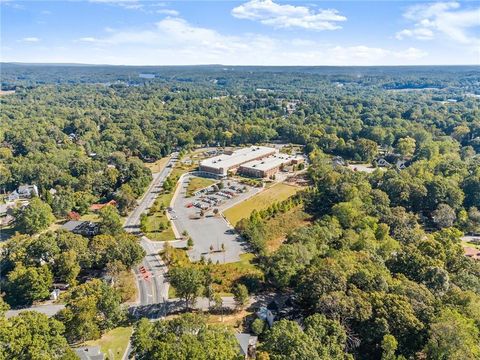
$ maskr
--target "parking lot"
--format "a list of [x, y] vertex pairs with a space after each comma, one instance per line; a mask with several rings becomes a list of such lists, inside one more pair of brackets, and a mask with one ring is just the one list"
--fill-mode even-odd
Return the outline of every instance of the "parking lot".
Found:
[[187, 232], [194, 242], [193, 248], [188, 252], [192, 261], [199, 260], [202, 256], [213, 261], [222, 263], [239, 261], [239, 255], [245, 252], [244, 245], [238, 235], [229, 223], [221, 215], [222, 211], [258, 193], [261, 189], [243, 185], [233, 181], [222, 181], [223, 186], [211, 186], [208, 191], [201, 193], [197, 192], [194, 196], [186, 197], [186, 189], [192, 176], [189, 174], [184, 177], [179, 185], [179, 190], [170, 210], [170, 217], [179, 233]]

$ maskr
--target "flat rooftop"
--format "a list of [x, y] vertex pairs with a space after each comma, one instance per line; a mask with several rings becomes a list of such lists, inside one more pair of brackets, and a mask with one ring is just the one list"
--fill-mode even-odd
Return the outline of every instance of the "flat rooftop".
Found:
[[271, 156], [267, 157], [260, 160], [256, 160], [248, 162], [242, 165], [242, 168], [254, 169], [262, 171], [267, 171], [274, 168], [281, 166], [281, 165], [292, 161], [294, 157], [284, 154], [278, 154]]
[[226, 171], [231, 168], [253, 160], [260, 157], [265, 157], [275, 152], [276, 150], [275, 148], [260, 146], [253, 146], [245, 148], [234, 151], [231, 155], [223, 154], [216, 156], [201, 161], [199, 166], [204, 166], [218, 169], [222, 168]]

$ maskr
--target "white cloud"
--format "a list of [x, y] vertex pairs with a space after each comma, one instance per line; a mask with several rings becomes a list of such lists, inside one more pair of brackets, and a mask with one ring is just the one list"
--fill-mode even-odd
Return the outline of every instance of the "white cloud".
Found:
[[235, 18], [259, 21], [263, 24], [278, 28], [300, 28], [314, 30], [334, 30], [342, 28], [337, 22], [347, 21], [347, 18], [334, 9], [325, 9], [313, 10], [304, 6], [299, 6], [278, 4], [270, 0], [251, 0], [239, 6], [234, 8], [230, 11]]
[[83, 42], [88, 42], [93, 43], [91, 42], [96, 42], [99, 40], [93, 37], [83, 37], [77, 40]]
[[464, 9], [460, 9], [460, 3], [456, 2], [437, 2], [439, 3], [415, 5], [408, 8], [404, 15], [407, 20], [413, 22], [413, 28], [404, 29], [396, 33], [396, 38], [400, 40], [407, 38], [415, 38], [421, 40], [430, 40], [435, 38], [440, 35], [460, 44], [469, 45], [480, 46], [480, 40], [478, 36], [478, 27], [480, 27], [480, 7]]
[[[296, 38], [288, 39], [249, 33], [237, 35], [226, 35], [212, 29], [193, 25], [181, 18], [168, 17], [145, 29], [111, 29], [102, 37], [85, 37], [77, 40], [77, 50], [81, 55], [75, 54], [75, 60], [67, 56], [74, 56], [65, 50], [66, 58], [58, 58], [62, 54], [50, 54], [57, 56], [56, 62], [75, 62], [125, 64], [152, 64], [176, 65], [199, 64], [254, 65], [345, 65], [414, 64], [428, 55], [423, 51], [415, 48], [405, 49], [390, 49], [368, 46], [363, 44], [351, 46], [336, 46], [317, 40]], [[37, 61], [46, 61], [45, 58]]]
[[21, 41], [25, 42], [34, 43], [39, 42], [40, 40], [39, 38], [35, 37], [24, 37]]
[[178, 16], [179, 14], [179, 12], [175, 10], [171, 9], [159, 9], [161, 10], [157, 10], [156, 13], [161, 14], [163, 14], [173, 16]]

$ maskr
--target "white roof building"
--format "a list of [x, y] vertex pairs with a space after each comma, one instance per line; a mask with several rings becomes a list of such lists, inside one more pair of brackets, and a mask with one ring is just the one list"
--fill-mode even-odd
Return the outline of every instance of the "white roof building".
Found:
[[252, 146], [247, 148], [243, 148], [235, 151], [230, 154], [223, 154], [207, 159], [200, 161], [200, 171], [214, 174], [222, 176], [226, 176], [229, 170], [237, 168], [241, 165], [251, 161], [261, 159], [273, 154], [276, 153], [276, 149], [270, 147], [258, 146]]

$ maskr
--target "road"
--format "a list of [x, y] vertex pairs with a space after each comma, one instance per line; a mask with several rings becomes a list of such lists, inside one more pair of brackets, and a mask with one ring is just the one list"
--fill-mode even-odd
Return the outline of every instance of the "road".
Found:
[[[168, 283], [165, 278], [166, 270], [166, 266], [158, 254], [162, 244], [154, 243], [144, 236], [141, 236], [140, 242], [146, 253], [146, 255], [141, 264], [135, 269], [135, 273], [139, 292], [139, 305], [148, 305], [163, 302], [168, 298]], [[174, 163], [178, 157], [178, 153], [172, 153], [170, 159], [162, 171], [154, 175], [153, 180], [143, 197], [138, 201], [138, 205], [125, 220], [124, 229], [128, 232], [141, 235], [140, 229], [140, 220], [141, 214], [150, 208], [153, 204], [157, 196], [162, 189], [163, 182], [170, 174]], [[150, 276], [147, 280], [140, 274], [139, 267], [144, 266]]]

